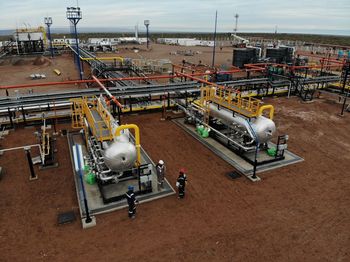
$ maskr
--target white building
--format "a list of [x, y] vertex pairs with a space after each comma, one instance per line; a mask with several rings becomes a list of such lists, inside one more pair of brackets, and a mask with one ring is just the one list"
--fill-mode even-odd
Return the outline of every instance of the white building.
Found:
[[195, 38], [158, 38], [157, 41], [158, 43], [171, 45], [188, 46], [212, 46], [214, 45], [214, 41], [203, 40], [199, 40]]
[[[76, 44], [76, 40], [73, 38], [56, 38], [54, 39], [53, 40], [53, 44], [58, 44], [56, 45], [62, 44], [60, 45], [69, 44]], [[78, 43], [80, 43], [80, 41], [78, 38]]]

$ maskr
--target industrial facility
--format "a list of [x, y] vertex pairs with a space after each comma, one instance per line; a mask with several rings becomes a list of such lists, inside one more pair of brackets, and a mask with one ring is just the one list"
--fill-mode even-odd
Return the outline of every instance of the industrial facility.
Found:
[[[336, 227], [333, 237], [340, 236], [337, 242], [346, 245], [349, 240], [340, 233], [346, 231], [349, 202], [347, 173], [349, 168], [350, 70], [350, 47], [244, 36], [237, 30], [239, 15], [235, 14], [235, 27], [232, 33], [218, 37], [216, 29], [212, 37], [152, 37], [152, 25], [146, 16], [142, 31], [137, 24], [133, 33], [125, 36], [80, 37], [79, 26], [85, 9], [77, 7], [67, 7], [65, 15], [71, 34], [52, 34], [50, 27], [55, 24], [55, 17], [43, 17], [43, 25], [36, 28], [16, 28], [8, 40], [0, 42], [0, 190], [2, 194], [0, 243], [14, 243], [15, 235], [29, 235], [25, 245], [39, 247], [29, 257], [69, 260], [72, 253], [83, 259], [89, 259], [88, 251], [81, 256], [77, 242], [96, 255], [95, 250], [101, 249], [105, 260], [140, 259], [162, 261], [237, 261], [257, 261], [259, 257], [277, 261], [285, 260], [281, 250], [293, 248], [288, 244], [278, 245], [290, 241], [299, 248], [305, 245], [316, 255], [312, 241]], [[258, 234], [260, 240], [251, 240], [254, 245], [271, 241], [274, 250], [257, 251], [253, 259], [241, 251], [247, 248], [239, 243]], [[329, 261], [347, 261], [342, 248], [330, 254]], [[181, 195], [178, 177], [187, 173], [186, 198]], [[331, 206], [335, 198], [347, 200], [339, 203], [338, 218]], [[19, 261], [23, 260], [9, 252], [4, 261]], [[166, 166], [164, 181], [160, 179], [159, 163]], [[301, 255], [292, 253], [289, 260], [300, 261]], [[133, 255], [130, 246], [140, 246], [137, 255]], [[237, 249], [240, 258], [228, 252]], [[136, 200], [130, 205], [130, 191]], [[325, 229], [319, 225], [329, 224]], [[191, 252], [183, 251], [186, 246]]]

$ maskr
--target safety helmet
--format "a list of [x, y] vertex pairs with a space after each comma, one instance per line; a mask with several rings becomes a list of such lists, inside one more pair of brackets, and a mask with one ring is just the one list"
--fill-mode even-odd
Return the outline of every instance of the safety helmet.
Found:
[[132, 190], [133, 192], [134, 188], [134, 187], [130, 185], [128, 186], [128, 190]]
[[159, 162], [157, 162], [161, 165], [164, 165], [164, 161], [163, 160], [159, 160]]
[[185, 169], [186, 168], [182, 168], [178, 171], [182, 174], [184, 174], [186, 172]]

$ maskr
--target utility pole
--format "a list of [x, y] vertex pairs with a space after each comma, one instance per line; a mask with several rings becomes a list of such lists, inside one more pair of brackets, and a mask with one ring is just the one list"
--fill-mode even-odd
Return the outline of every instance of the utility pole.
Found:
[[45, 16], [44, 21], [47, 26], [48, 31], [48, 35], [50, 47], [51, 58], [55, 57], [54, 56], [52, 45], [52, 41], [51, 36], [50, 27], [52, 24], [52, 18], [50, 17], [46, 17]]
[[67, 7], [66, 15], [68, 20], [70, 20], [70, 21], [74, 27], [74, 31], [76, 46], [76, 56], [78, 67], [80, 78], [81, 81], [83, 79], [83, 75], [80, 57], [79, 44], [78, 42], [77, 27], [78, 22], [82, 19], [82, 13], [80, 9], [80, 7]]
[[215, 18], [215, 22], [214, 37], [213, 51], [212, 62], [212, 68], [214, 68], [215, 60], [215, 55], [216, 43], [217, 27], [217, 9], [216, 11]]
[[346, 105], [347, 98], [349, 97], [350, 92], [350, 88], [348, 88], [347, 93], [345, 93], [346, 89], [346, 86], [348, 77], [350, 70], [350, 60], [347, 60], [344, 66], [343, 71], [343, 83], [342, 92], [345, 96], [342, 98], [344, 99], [340, 116], [344, 116], [344, 112]]

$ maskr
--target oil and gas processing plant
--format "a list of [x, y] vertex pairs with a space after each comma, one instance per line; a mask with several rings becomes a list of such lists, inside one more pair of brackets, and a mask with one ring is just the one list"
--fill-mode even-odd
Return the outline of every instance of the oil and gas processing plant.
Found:
[[[18, 28], [0, 44], [0, 188], [1, 194], [0, 245], [6, 247], [16, 242], [33, 261], [46, 256], [53, 261], [90, 259], [89, 249], [93, 249], [91, 260], [98, 260], [96, 250], [105, 250], [99, 260], [110, 261], [143, 259], [149, 261], [199, 261], [257, 261], [260, 256], [274, 261], [300, 261], [305, 254], [305, 260], [346, 261], [349, 257], [349, 167], [350, 145], [349, 141], [350, 81], [350, 47], [298, 41], [246, 36], [237, 32], [237, 14], [234, 33], [209, 36], [165, 36], [153, 34], [150, 20], [144, 20], [143, 31], [136, 25], [133, 34], [80, 37], [78, 27], [84, 11], [79, 7], [68, 7], [65, 12], [72, 34], [67, 37], [50, 32], [55, 17], [45, 17], [43, 25], [36, 28]], [[126, 193], [131, 187], [138, 201], [138, 216], [136, 220], [126, 219]], [[176, 199], [178, 169], [186, 170], [188, 181], [186, 199]], [[160, 188], [156, 165], [161, 158], [167, 167], [164, 184]], [[13, 252], [7, 254], [4, 261], [25, 261]], [[330, 244], [335, 251], [324, 252]], [[272, 243], [271, 248], [261, 242]]]

